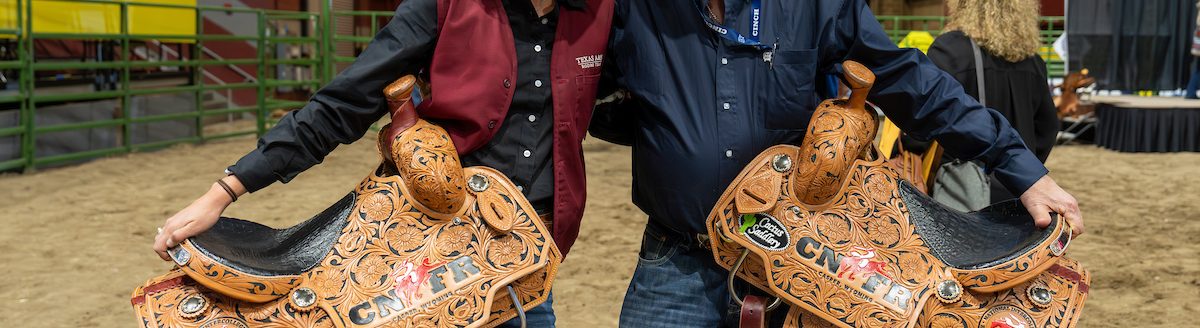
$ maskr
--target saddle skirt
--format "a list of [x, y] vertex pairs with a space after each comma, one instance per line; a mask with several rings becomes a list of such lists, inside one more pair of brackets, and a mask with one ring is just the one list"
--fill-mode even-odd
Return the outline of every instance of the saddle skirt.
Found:
[[801, 146], [781, 145], [767, 149], [750, 162], [721, 197], [707, 220], [715, 260], [739, 277], [791, 305], [785, 326], [890, 327], [1069, 327], [1076, 323], [1089, 288], [1089, 274], [1076, 262], [1062, 256], [1071, 240], [1071, 227], [1057, 215], [1047, 228], [1037, 228], [1023, 206], [1016, 200], [1000, 203], [975, 213], [962, 213], [946, 208], [919, 191], [881, 158], [875, 159], [871, 143], [876, 121], [862, 106], [874, 76], [858, 63], [846, 62], [847, 79], [854, 92], [850, 99], [829, 101], [819, 106]]
[[561, 257], [548, 229], [518, 189], [503, 174], [487, 167], [462, 168], [450, 138], [440, 127], [416, 118], [407, 95], [412, 89], [412, 77], [404, 77], [386, 91], [393, 101], [393, 122], [382, 131], [380, 145], [385, 162], [339, 202], [305, 222], [281, 231], [243, 220], [222, 217], [211, 230], [187, 240], [169, 251], [177, 267], [134, 290], [132, 304], [144, 327], [492, 327], [517, 317], [522, 311], [546, 301]]

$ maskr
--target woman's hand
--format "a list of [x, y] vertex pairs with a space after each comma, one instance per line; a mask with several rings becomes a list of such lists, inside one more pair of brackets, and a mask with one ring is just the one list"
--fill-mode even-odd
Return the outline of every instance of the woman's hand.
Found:
[[1020, 197], [1021, 202], [1035, 219], [1036, 227], [1047, 227], [1051, 220], [1050, 213], [1057, 213], [1065, 218], [1073, 230], [1073, 236], [1080, 236], [1084, 231], [1084, 226], [1082, 216], [1075, 198], [1060, 187], [1047, 175], [1041, 178], [1023, 194]]
[[[212, 227], [217, 221], [227, 206], [235, 200], [228, 192], [215, 182], [206, 193], [176, 214], [167, 219], [156, 236], [153, 245], [154, 251], [165, 261], [170, 261], [171, 259], [166, 250], [177, 246], [179, 242], [203, 232]], [[246, 190], [237, 178], [231, 175], [222, 179], [239, 195], [244, 194]]]

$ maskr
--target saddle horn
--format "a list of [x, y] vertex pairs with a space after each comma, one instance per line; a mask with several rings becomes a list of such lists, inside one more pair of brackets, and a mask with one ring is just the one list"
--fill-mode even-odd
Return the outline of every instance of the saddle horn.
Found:
[[445, 130], [418, 117], [411, 96], [417, 82], [415, 76], [407, 75], [396, 80], [383, 90], [393, 119], [380, 133], [379, 146], [384, 162], [393, 166], [411, 190], [416, 201], [433, 211], [449, 215], [459, 212], [464, 205], [466, 197], [464, 188], [466, 184], [461, 163], [456, 149], [451, 139]]
[[799, 178], [793, 188], [799, 200], [808, 204], [822, 204], [838, 193], [852, 164], [870, 149], [878, 124], [874, 112], [866, 110], [866, 98], [875, 80], [874, 74], [864, 66], [854, 61], [843, 62], [844, 80], [852, 91], [848, 99], [825, 100], [815, 111], [801, 146], [800, 165], [794, 166]]

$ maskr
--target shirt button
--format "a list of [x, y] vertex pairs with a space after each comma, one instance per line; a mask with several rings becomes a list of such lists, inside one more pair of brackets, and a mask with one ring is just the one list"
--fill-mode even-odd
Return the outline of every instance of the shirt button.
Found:
[[524, 192], [524, 187], [520, 185], [518, 185], [517, 188], [519, 192]]
[[534, 81], [534, 86], [538, 88], [542, 87], [543, 84], [541, 80], [539, 79]]
[[531, 114], [531, 115], [528, 116], [528, 121], [531, 122], [531, 123], [536, 121], [537, 120], [536, 116]]
[[540, 24], [548, 24], [549, 21], [548, 18], [542, 18], [540, 22], [542, 23]]
[[495, 127], [496, 120], [490, 120], [488, 123], [488, 128], [491, 129]]
[[726, 110], [730, 110], [731, 108], [731, 104], [727, 102], [726, 102], [722, 104], [722, 108]]
[[511, 83], [509, 79], [505, 79], [503, 82], [503, 86], [506, 88], [510, 88], [511, 87]]
[[728, 158], [732, 158], [733, 156], [733, 150], [729, 149], [728, 148], [725, 152], [725, 157]]
[[537, 52], [541, 52], [542, 50], [542, 46], [540, 45], [535, 45], [534, 47], [534, 51]]
[[722, 65], [727, 65], [728, 63], [728, 59], [726, 58], [721, 58], [720, 62], [721, 62]]
[[527, 149], [528, 150], [524, 150], [523, 155], [526, 159], [527, 158], [531, 157], [532, 153], [531, 151]]

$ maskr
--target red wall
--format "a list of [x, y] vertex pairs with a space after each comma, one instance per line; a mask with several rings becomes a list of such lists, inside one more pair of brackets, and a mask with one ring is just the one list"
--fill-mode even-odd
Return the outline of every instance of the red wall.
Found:
[[1065, 16], [1064, 7], [1064, 0], [1042, 0], [1042, 4], [1041, 13], [1042, 16]]

